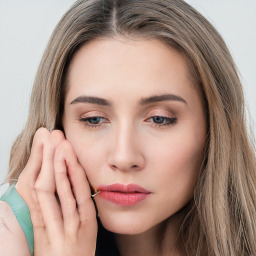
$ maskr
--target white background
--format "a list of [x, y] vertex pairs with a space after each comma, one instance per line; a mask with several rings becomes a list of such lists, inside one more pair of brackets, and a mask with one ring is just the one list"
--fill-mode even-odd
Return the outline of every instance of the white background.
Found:
[[[0, 0], [0, 185], [7, 174], [9, 157], [11, 146], [17, 136], [24, 126], [28, 111], [29, 101], [32, 86], [36, 71], [41, 57], [53, 29], [63, 14], [75, 1], [73, 0]], [[222, 35], [231, 51], [239, 70], [244, 86], [247, 106], [251, 114], [251, 122], [250, 126], [254, 134], [256, 134], [256, 21], [256, 0], [186, 0], [211, 21]]]

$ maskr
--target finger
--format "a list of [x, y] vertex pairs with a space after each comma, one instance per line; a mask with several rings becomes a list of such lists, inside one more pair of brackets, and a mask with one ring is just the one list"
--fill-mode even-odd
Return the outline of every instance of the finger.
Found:
[[50, 135], [49, 131], [45, 128], [41, 127], [36, 132], [34, 136], [31, 151], [31, 153], [27, 163], [24, 169], [20, 175], [18, 181], [16, 185], [16, 188], [21, 191], [23, 187], [28, 185], [29, 186], [33, 188], [38, 175], [41, 169], [42, 161], [42, 155], [43, 157], [42, 151], [45, 139], [44, 138]]
[[56, 151], [55, 155], [54, 164], [57, 192], [60, 200], [61, 206], [64, 222], [64, 229], [65, 235], [71, 238], [76, 239], [76, 235], [79, 227], [79, 218], [76, 206], [76, 201], [73, 194], [70, 182], [67, 175], [67, 170], [64, 155], [69, 154], [74, 152], [70, 152], [70, 148], [67, 141], [63, 141], [59, 146]]
[[41, 231], [44, 230], [44, 223], [42, 217], [41, 211], [38, 200], [36, 192], [34, 187], [30, 186], [21, 186], [20, 183], [17, 183], [15, 187], [18, 193], [23, 199], [26, 203], [29, 209], [30, 214], [32, 223], [33, 225], [34, 233], [36, 234]]
[[31, 149], [31, 153], [30, 157], [26, 166], [19, 177], [18, 181], [15, 187], [17, 191], [27, 204], [29, 208], [34, 230], [40, 229], [40, 230], [44, 228], [42, 217], [38, 200], [35, 190], [35, 182], [37, 178], [39, 171], [40, 173], [42, 163], [43, 151], [44, 138], [49, 135], [49, 131], [45, 128], [39, 128], [36, 133], [33, 140], [33, 144]]
[[96, 212], [94, 204], [91, 198], [91, 192], [89, 184], [84, 170], [78, 161], [76, 156], [70, 143], [68, 141], [67, 147], [69, 147], [69, 150], [65, 151], [63, 156], [65, 160], [69, 177], [74, 195], [77, 203], [78, 212], [80, 221], [80, 226], [86, 226], [86, 228], [95, 230], [97, 229], [96, 218]]
[[55, 151], [58, 145], [64, 140], [65, 140], [64, 136], [62, 132], [57, 130], [54, 130], [54, 131], [48, 134], [48, 136], [45, 136], [44, 141], [43, 155], [43, 159], [40, 174], [39, 172], [38, 180], [37, 182], [45, 188], [47, 188], [47, 191], [51, 191], [53, 194], [55, 191], [55, 184], [54, 167], [54, 163], [53, 165], [54, 159]]
[[46, 139], [43, 150], [43, 156], [42, 167], [37, 179], [35, 186], [43, 220], [49, 239], [53, 238], [55, 239], [59, 237], [63, 232], [63, 225], [62, 214], [58, 203], [55, 194], [55, 189], [54, 162], [54, 156], [57, 145], [65, 138], [61, 132], [56, 131], [52, 132]]
[[78, 233], [78, 236], [91, 245], [96, 244], [97, 233], [97, 229], [96, 210], [93, 201], [91, 197], [91, 190], [84, 170], [78, 161], [74, 153], [73, 154], [69, 154], [65, 156], [67, 168], [73, 190], [77, 203], [78, 212], [80, 221], [80, 225]]

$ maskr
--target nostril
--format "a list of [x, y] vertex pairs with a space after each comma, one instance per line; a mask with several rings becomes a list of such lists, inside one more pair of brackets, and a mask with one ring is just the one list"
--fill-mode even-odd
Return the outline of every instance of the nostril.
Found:
[[120, 171], [138, 171], [142, 169], [143, 169], [144, 163], [144, 159], [139, 157], [136, 159], [129, 159], [129, 157], [123, 158], [125, 157], [120, 158], [116, 157], [117, 156], [112, 155], [108, 162], [108, 166], [113, 170]]

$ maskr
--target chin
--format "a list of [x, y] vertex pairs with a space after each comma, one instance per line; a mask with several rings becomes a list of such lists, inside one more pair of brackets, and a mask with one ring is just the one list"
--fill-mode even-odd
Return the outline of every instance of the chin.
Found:
[[115, 216], [114, 214], [111, 216], [107, 216], [109, 215], [101, 214], [100, 217], [101, 222], [104, 227], [104, 228], [113, 233], [120, 234], [135, 235], [140, 234], [152, 228], [152, 222], [145, 220], [145, 216], [144, 215], [144, 219], [136, 218], [133, 217], [135, 216], [124, 216], [121, 214], [123, 216]]

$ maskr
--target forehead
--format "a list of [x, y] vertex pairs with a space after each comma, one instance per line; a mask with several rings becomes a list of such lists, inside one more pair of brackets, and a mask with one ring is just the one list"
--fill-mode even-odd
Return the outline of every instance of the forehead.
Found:
[[194, 90], [194, 80], [191, 74], [191, 70], [185, 58], [178, 51], [155, 39], [150, 39], [130, 40], [122, 38], [101, 38], [90, 42], [82, 46], [73, 57], [68, 70], [68, 83], [67, 97], [70, 98], [78, 96], [77, 94], [89, 93], [97, 96], [97, 94], [109, 96], [120, 93], [128, 92], [128, 90], [139, 93], [166, 93], [166, 90], [171, 89], [179, 90], [182, 94], [183, 89], [190, 90]]

